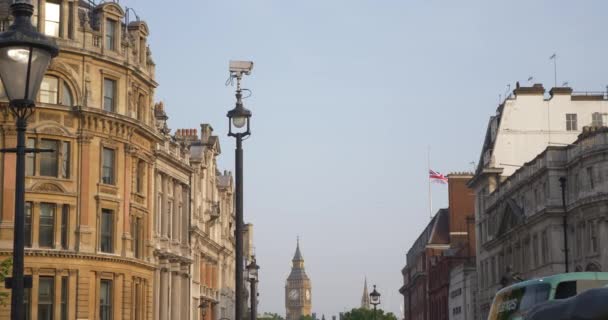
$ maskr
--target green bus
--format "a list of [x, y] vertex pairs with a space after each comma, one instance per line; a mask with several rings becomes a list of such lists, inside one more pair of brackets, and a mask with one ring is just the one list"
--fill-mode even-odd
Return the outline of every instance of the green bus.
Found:
[[533, 307], [545, 301], [569, 298], [589, 289], [608, 286], [608, 272], [575, 272], [554, 275], [520, 282], [504, 288], [497, 292], [495, 296], [489, 313], [488, 320], [521, 320], [526, 313]]

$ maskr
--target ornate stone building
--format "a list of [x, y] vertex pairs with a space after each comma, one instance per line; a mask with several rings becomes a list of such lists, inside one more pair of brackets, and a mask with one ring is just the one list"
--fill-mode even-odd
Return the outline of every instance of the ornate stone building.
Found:
[[[201, 319], [201, 301], [210, 302], [204, 319], [234, 318], [232, 314], [234, 296], [232, 178], [229, 173], [219, 174], [215, 159], [220, 153], [218, 138], [212, 135], [209, 126], [204, 126], [200, 137], [180, 131], [172, 136], [166, 122], [168, 118], [162, 103], [154, 104], [155, 68], [147, 42], [149, 31], [144, 21], [128, 21], [124, 10], [116, 2], [105, 2], [97, 5], [92, 1], [57, 0], [32, 0], [35, 7], [34, 21], [40, 31], [55, 38], [60, 48], [60, 54], [52, 63], [40, 89], [36, 111], [30, 120], [27, 132], [27, 147], [52, 148], [54, 153], [29, 154], [26, 160], [26, 274], [33, 277], [33, 287], [26, 292], [27, 319], [172, 320]], [[0, 208], [0, 260], [12, 256], [15, 183], [15, 154], [0, 154]], [[16, 143], [15, 126], [0, 85], [0, 148], [14, 147]], [[9, 0], [0, 0], [0, 31], [10, 25]], [[10, 306], [0, 306], [0, 319], [8, 319]]]
[[[608, 254], [600, 245], [608, 240], [608, 198], [606, 191], [608, 184], [608, 128], [586, 128], [576, 141], [569, 146], [549, 147], [535, 158], [525, 164], [497, 186], [495, 190], [484, 199], [482, 212], [491, 222], [493, 226], [479, 235], [480, 246], [478, 264], [480, 302], [482, 307], [491, 301], [494, 295], [502, 286], [502, 278], [507, 275], [509, 267], [523, 279], [527, 279], [565, 272], [564, 228], [563, 217], [567, 214], [567, 225], [569, 261], [569, 271], [604, 271], [608, 269]], [[563, 208], [560, 181], [562, 177], [566, 177], [566, 213]]]
[[304, 264], [304, 260], [301, 253], [298, 240], [296, 251], [292, 261], [292, 270], [286, 281], [285, 293], [286, 315], [286, 320], [299, 320], [301, 316], [310, 316], [312, 308], [311, 283], [305, 271]]
[[[522, 167], [536, 158], [540, 154], [554, 147], [569, 145], [576, 141], [584, 126], [605, 126], [608, 122], [608, 100], [603, 93], [578, 93], [567, 87], [554, 87], [546, 94], [544, 87], [540, 83], [529, 87], [517, 87], [503, 103], [499, 105], [494, 116], [490, 117], [476, 172], [469, 184], [475, 193], [475, 221], [476, 227], [478, 284], [479, 290], [476, 319], [486, 319], [499, 280], [506, 265], [503, 259], [524, 254], [540, 258], [542, 262], [528, 268], [540, 269], [539, 265], [555, 264], [551, 254], [545, 261], [542, 255], [533, 253], [532, 249], [536, 246], [538, 251], [541, 242], [547, 242], [549, 237], [553, 240], [551, 227], [539, 233], [540, 229], [535, 229], [531, 239], [522, 239], [517, 243], [502, 249], [502, 241], [496, 238], [500, 236], [501, 220], [504, 212], [499, 214], [490, 214], [490, 200], [495, 198], [505, 186], [505, 181], [513, 181], [512, 175], [516, 172], [523, 172]], [[526, 217], [531, 222], [541, 216], [532, 214], [535, 209], [532, 204], [537, 205], [541, 199], [548, 199], [549, 193], [553, 198], [559, 186], [554, 180], [541, 182], [531, 176], [529, 183], [539, 185], [527, 190], [529, 194], [520, 194], [514, 198], [504, 198], [500, 204], [502, 211], [508, 205], [515, 216]], [[546, 209], [547, 213], [556, 215], [552, 202]], [[532, 274], [520, 268], [514, 271]], [[560, 240], [548, 242], [557, 245]], [[583, 177], [582, 172], [578, 179]]]
[[192, 187], [192, 208], [190, 232], [190, 238], [193, 262], [191, 287], [192, 313], [192, 319], [200, 319], [204, 316], [204, 320], [234, 318], [234, 240], [233, 178], [230, 172], [221, 173], [218, 169], [216, 160], [221, 152], [219, 138], [213, 134], [212, 126], [202, 123], [200, 137], [197, 129], [178, 129], [176, 139], [189, 148], [191, 154], [190, 163], [193, 174], [191, 179]]

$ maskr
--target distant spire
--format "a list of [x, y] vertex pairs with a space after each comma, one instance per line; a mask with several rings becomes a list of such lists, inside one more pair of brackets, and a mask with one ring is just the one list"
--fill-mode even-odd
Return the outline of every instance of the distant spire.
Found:
[[370, 309], [370, 299], [368, 291], [367, 279], [365, 276], [363, 295], [361, 301], [361, 308], [364, 309]]
[[300, 251], [299, 244], [299, 235], [297, 238], [297, 246], [296, 251], [294, 256], [293, 261], [302, 261], [304, 260]]

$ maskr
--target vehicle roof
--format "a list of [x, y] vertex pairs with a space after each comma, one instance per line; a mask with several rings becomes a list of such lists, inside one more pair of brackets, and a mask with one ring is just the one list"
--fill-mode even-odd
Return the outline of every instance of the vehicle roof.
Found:
[[520, 282], [517, 283], [504, 288], [498, 291], [497, 294], [500, 294], [507, 291], [536, 284], [545, 283], [553, 284], [558, 282], [574, 280], [608, 280], [608, 272], [574, 272], [570, 273], [564, 273], [545, 277], [537, 278]]

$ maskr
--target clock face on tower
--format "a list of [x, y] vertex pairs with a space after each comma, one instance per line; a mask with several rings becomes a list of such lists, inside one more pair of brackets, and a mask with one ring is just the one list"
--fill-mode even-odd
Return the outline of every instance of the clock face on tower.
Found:
[[297, 289], [293, 289], [289, 292], [289, 296], [290, 300], [297, 300], [299, 297], [299, 293]]
[[308, 289], [306, 289], [305, 294], [306, 301], [310, 301], [310, 290]]

